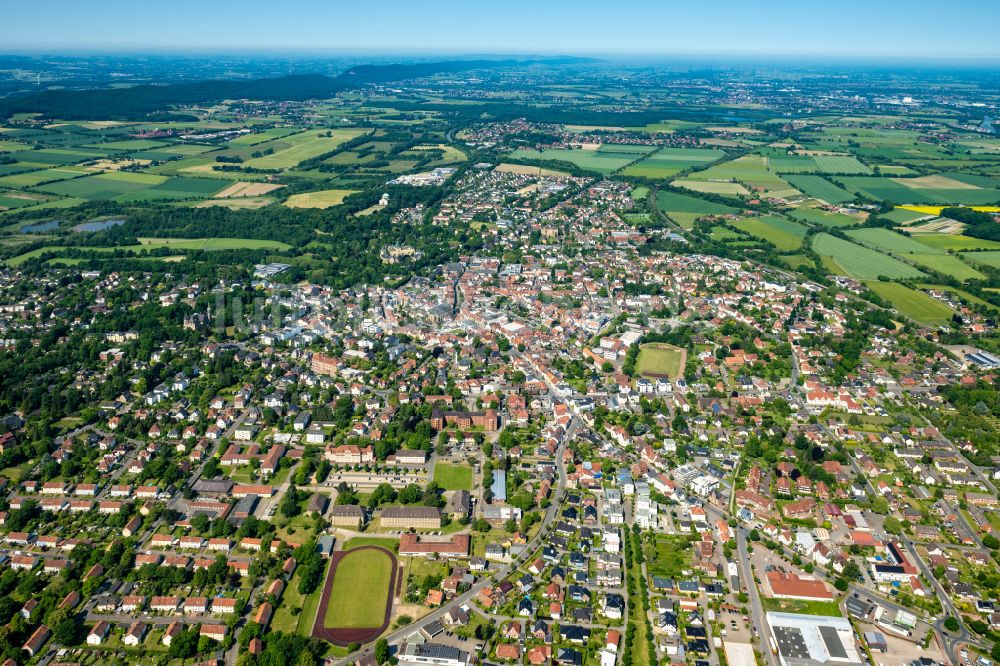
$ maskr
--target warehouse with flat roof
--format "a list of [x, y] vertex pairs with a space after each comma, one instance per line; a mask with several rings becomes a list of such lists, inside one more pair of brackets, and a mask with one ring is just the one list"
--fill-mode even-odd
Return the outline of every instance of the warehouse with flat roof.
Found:
[[854, 640], [854, 633], [850, 623], [846, 618], [827, 616], [815, 616], [776, 612], [768, 612], [766, 617], [782, 666], [864, 666]]

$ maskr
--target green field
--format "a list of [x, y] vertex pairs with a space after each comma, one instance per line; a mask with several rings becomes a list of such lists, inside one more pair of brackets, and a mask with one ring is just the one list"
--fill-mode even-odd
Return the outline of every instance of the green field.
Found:
[[647, 539], [644, 548], [644, 552], [647, 562], [647, 571], [650, 576], [673, 578], [679, 578], [690, 568], [692, 556], [692, 537], [684, 535], [653, 534], [651, 538], [652, 543]]
[[762, 597], [761, 601], [765, 610], [769, 611], [835, 617], [843, 617], [838, 601], [821, 601]]
[[736, 214], [738, 209], [721, 204], [667, 190], [659, 190], [656, 196], [657, 205], [660, 210], [679, 225], [687, 229], [692, 228], [694, 221], [705, 215], [723, 215]]
[[872, 246], [879, 250], [897, 254], [927, 254], [942, 253], [941, 249], [937, 250], [906, 236], [885, 228], [864, 228], [845, 231], [847, 236], [861, 243]]
[[17, 266], [28, 260], [46, 253], [64, 254], [73, 249], [86, 252], [110, 253], [120, 251], [130, 254], [136, 254], [144, 251], [168, 248], [172, 250], [205, 251], [213, 251], [243, 249], [261, 249], [279, 251], [291, 250], [291, 246], [277, 241], [267, 240], [229, 238], [179, 239], [139, 238], [140, 244], [113, 247], [107, 246], [92, 246], [70, 247], [56, 246], [39, 248], [7, 260], [6, 265]]
[[435, 464], [433, 479], [444, 491], [461, 490], [467, 490], [471, 491], [472, 487], [473, 474], [470, 466], [466, 464], [452, 464], [439, 462]]
[[639, 162], [631, 165], [621, 173], [626, 176], [630, 176], [657, 179], [668, 178], [690, 167], [714, 161], [725, 157], [725, 153], [720, 150], [711, 149], [679, 148], [671, 148], [667, 147], [660, 150]]
[[980, 250], [1000, 250], [1000, 242], [960, 235], [930, 233], [914, 235], [913, 239], [932, 248], [945, 251]]
[[568, 149], [547, 149], [540, 151], [532, 149], [519, 149], [510, 154], [506, 159], [513, 160], [548, 161], [553, 160], [568, 162], [582, 169], [606, 175], [615, 171], [640, 158], [643, 154], [616, 152], [608, 152], [600, 150]]
[[385, 553], [375, 549], [351, 550], [341, 559], [334, 574], [329, 603], [324, 611], [323, 626], [327, 628], [374, 628], [382, 625], [390, 592], [389, 588], [392, 575], [393, 563]]
[[805, 173], [817, 173], [870, 174], [872, 170], [852, 156], [846, 155], [782, 155], [769, 158], [769, 168], [776, 173], [800, 174]]
[[846, 227], [859, 224], [861, 220], [855, 217], [841, 213], [830, 212], [815, 208], [808, 208], [804, 207], [792, 210], [788, 212], [789, 216], [808, 223], [825, 227]]
[[946, 204], [991, 205], [1000, 200], [1000, 189], [987, 188], [937, 187], [925, 187], [917, 186], [927, 182], [911, 178], [896, 178], [872, 176], [868, 177], [845, 176], [839, 179], [849, 191], [866, 195], [872, 198], [896, 204]]
[[165, 182], [167, 177], [142, 173], [114, 171], [45, 185], [35, 188], [38, 191], [54, 194], [100, 201], [113, 199], [120, 196], [147, 189]]
[[789, 175], [785, 178], [789, 183], [809, 196], [835, 205], [845, 203], [856, 198], [852, 194], [817, 175]]
[[665, 376], [671, 379], [677, 379], [683, 370], [686, 357], [686, 351], [675, 346], [664, 343], [649, 343], [641, 345], [636, 364], [636, 373], [645, 377], [658, 377]]
[[978, 264], [994, 268], [1000, 268], [1000, 251], [994, 250], [993, 251], [975, 252], [965, 252], [961, 255], [968, 260]]
[[686, 179], [702, 181], [726, 181], [735, 180], [749, 188], [758, 190], [770, 196], [790, 196], [798, 194], [797, 190], [779, 176], [768, 169], [768, 159], [761, 155], [752, 154], [743, 156], [733, 160], [712, 166], [705, 170], [690, 174]]
[[260, 169], [289, 169], [304, 161], [335, 150], [341, 144], [372, 131], [365, 128], [344, 128], [331, 130], [331, 136], [327, 137], [323, 130], [310, 130], [255, 146], [256, 150], [262, 151], [274, 148], [274, 153], [250, 159], [245, 162], [245, 166]]
[[970, 266], [954, 255], [948, 254], [909, 254], [906, 258], [922, 266], [962, 281], [985, 279], [985, 275]]
[[755, 218], [746, 218], [733, 223], [735, 227], [751, 235], [769, 242], [782, 251], [791, 251], [800, 248], [807, 231], [806, 227], [786, 219], [770, 216]]
[[357, 190], [335, 189], [312, 192], [301, 193], [292, 195], [285, 201], [284, 205], [293, 208], [328, 208], [342, 203], [345, 198], [356, 193]]
[[924, 273], [887, 255], [857, 244], [823, 233], [813, 236], [812, 249], [822, 257], [830, 259], [849, 276], [861, 280], [873, 279], [884, 276], [890, 279], [903, 279], [925, 277]]
[[866, 283], [869, 289], [891, 303], [893, 307], [903, 315], [917, 322], [932, 326], [945, 325], [951, 318], [954, 312], [951, 308], [922, 292], [894, 282], [872, 281]]

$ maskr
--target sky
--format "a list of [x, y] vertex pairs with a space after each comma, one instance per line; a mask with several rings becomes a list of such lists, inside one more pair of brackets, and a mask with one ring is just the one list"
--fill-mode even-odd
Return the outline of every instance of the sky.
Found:
[[989, 0], [609, 0], [349, 0], [11, 0], [5, 3], [0, 52], [86, 52], [153, 51], [177, 53], [217, 50], [246, 52], [277, 51], [422, 52], [432, 53], [764, 55], [918, 58], [1000, 57], [1000, 42], [995, 32], [1000, 20], [1000, 2]]

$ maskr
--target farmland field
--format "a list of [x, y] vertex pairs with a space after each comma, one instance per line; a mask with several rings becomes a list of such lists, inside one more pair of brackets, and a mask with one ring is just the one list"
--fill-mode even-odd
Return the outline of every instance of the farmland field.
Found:
[[757, 218], [745, 218], [734, 223], [735, 227], [751, 235], [769, 242], [782, 251], [791, 251], [800, 248], [807, 231], [806, 227], [792, 221], [781, 218], [768, 216]]
[[540, 176], [561, 177], [570, 176], [565, 172], [537, 167], [517, 164], [505, 163], [501, 163], [495, 167], [495, 171], [506, 173], [510, 173]]
[[994, 268], [1000, 268], [1000, 251], [995, 250], [980, 252], [963, 252], [961, 256], [972, 262], [982, 265]]
[[737, 209], [721, 204], [671, 191], [662, 190], [657, 192], [656, 202], [659, 209], [679, 225], [688, 229], [692, 228], [694, 221], [699, 218], [706, 215], [725, 215], [738, 213]]
[[870, 281], [865, 285], [881, 297], [890, 302], [895, 309], [905, 316], [918, 322], [933, 326], [944, 325], [950, 320], [954, 312], [950, 307], [926, 294], [895, 282]]
[[725, 181], [678, 180], [674, 180], [672, 185], [698, 192], [734, 196], [748, 196], [750, 193], [742, 184]]
[[756, 188], [772, 196], [790, 196], [799, 193], [790, 184], [768, 169], [768, 160], [765, 156], [753, 154], [740, 157], [734, 160], [714, 165], [705, 170], [693, 173], [686, 178], [691, 180], [708, 181], [726, 181], [735, 180], [749, 188]]
[[831, 204], [838, 204], [845, 203], [854, 199], [852, 194], [819, 176], [813, 175], [788, 175], [785, 179], [792, 185], [806, 194]]
[[167, 181], [166, 177], [143, 173], [139, 173], [115, 171], [41, 186], [35, 189], [42, 192], [92, 200], [107, 200], [138, 191], [147, 189]]
[[722, 150], [706, 149], [663, 148], [639, 162], [631, 165], [623, 171], [623, 175], [650, 178], [668, 178], [685, 169], [701, 164], [714, 161], [726, 157]]
[[983, 279], [987, 277], [952, 254], [909, 254], [905, 257], [920, 265], [952, 277], [960, 281]]
[[980, 250], [1000, 250], [1000, 242], [960, 235], [946, 234], [921, 234], [914, 237], [915, 240], [924, 245], [937, 249], [945, 251]]
[[641, 345], [636, 364], [636, 372], [640, 375], [646, 377], [667, 377], [671, 379], [676, 379], [681, 375], [686, 359], [686, 350], [664, 343], [649, 343]]
[[364, 128], [343, 128], [330, 130], [331, 136], [325, 136], [325, 131], [310, 130], [255, 146], [256, 150], [267, 150], [272, 143], [275, 153], [250, 159], [245, 162], [246, 166], [259, 169], [289, 169], [304, 161], [335, 150], [341, 144], [372, 131]]
[[519, 149], [509, 155], [508, 159], [517, 160], [546, 161], [553, 160], [569, 162], [582, 169], [606, 175], [615, 171], [640, 158], [642, 154], [635, 154], [615, 153], [595, 150], [565, 149], [547, 149], [540, 151], [532, 149]]
[[861, 223], [860, 219], [846, 214], [830, 212], [815, 208], [801, 207], [788, 212], [789, 216], [801, 221], [826, 227], [844, 227], [851, 226]]
[[884, 228], [864, 228], [860, 229], [846, 230], [846, 235], [855, 240], [874, 247], [879, 250], [897, 254], [926, 254], [941, 253], [941, 250], [937, 250], [906, 236]]
[[925, 277], [924, 273], [887, 255], [868, 248], [821, 232], [813, 237], [812, 247], [817, 254], [830, 259], [849, 276], [861, 280], [873, 279], [884, 276], [890, 279], [903, 279]]
[[788, 173], [792, 174], [815, 173], [871, 174], [871, 170], [852, 156], [844, 155], [784, 155], [769, 158], [769, 165], [771, 170], [777, 173]]
[[391, 558], [380, 550], [367, 548], [347, 552], [339, 562], [335, 571], [327, 607], [323, 610], [323, 626], [330, 629], [343, 628], [370, 628], [382, 626], [385, 615], [393, 564]]
[[345, 198], [357, 192], [354, 190], [331, 189], [321, 191], [301, 193], [290, 196], [285, 203], [286, 206], [294, 208], [328, 208], [342, 203]]

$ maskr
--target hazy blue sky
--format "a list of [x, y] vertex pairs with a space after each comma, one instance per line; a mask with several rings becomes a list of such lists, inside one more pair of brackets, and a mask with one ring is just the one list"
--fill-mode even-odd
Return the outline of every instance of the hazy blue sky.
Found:
[[189, 50], [334, 49], [394, 51], [556, 53], [658, 53], [943, 56], [1000, 56], [996, 27], [1000, 22], [1000, 2], [993, 0], [664, 0], [502, 0], [170, 0], [13, 0], [4, 3], [4, 27], [0, 50]]

